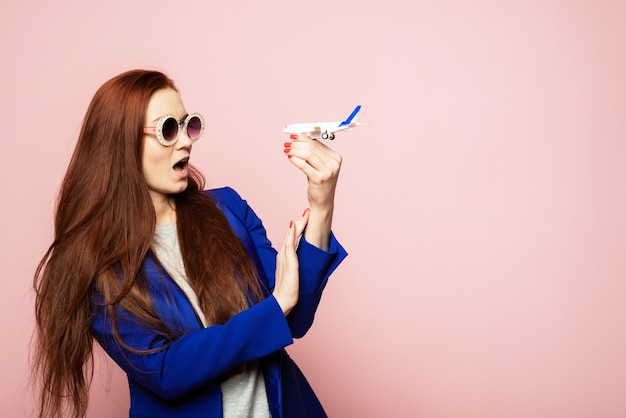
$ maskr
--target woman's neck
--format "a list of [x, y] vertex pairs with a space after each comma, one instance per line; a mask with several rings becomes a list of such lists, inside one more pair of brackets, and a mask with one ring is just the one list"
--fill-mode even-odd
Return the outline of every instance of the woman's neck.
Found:
[[170, 196], [164, 195], [154, 196], [153, 194], [152, 198], [155, 210], [156, 220], [156, 225], [161, 225], [173, 222], [176, 220], [176, 216], [175, 203], [174, 199]]

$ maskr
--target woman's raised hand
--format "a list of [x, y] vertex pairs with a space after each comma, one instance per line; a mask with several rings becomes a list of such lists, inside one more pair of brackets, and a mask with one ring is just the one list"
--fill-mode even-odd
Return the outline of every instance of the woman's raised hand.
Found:
[[303, 232], [309, 219], [309, 209], [306, 209], [301, 218], [295, 222], [291, 221], [290, 226], [282, 245], [277, 255], [276, 265], [275, 284], [273, 295], [280, 306], [286, 317], [298, 301], [299, 285], [299, 273], [298, 269], [299, 265], [296, 250], [299, 239]]
[[307, 195], [311, 211], [311, 218], [305, 236], [308, 242], [324, 250], [328, 249], [334, 206], [335, 191], [342, 161], [341, 155], [337, 153], [320, 141], [312, 139], [306, 134], [290, 135], [291, 142], [286, 142], [284, 151], [292, 164], [302, 171], [306, 175], [308, 182]]

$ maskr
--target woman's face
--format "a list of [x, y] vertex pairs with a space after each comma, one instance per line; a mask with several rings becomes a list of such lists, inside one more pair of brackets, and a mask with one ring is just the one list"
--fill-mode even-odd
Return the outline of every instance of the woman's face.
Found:
[[[178, 140], [171, 146], [161, 145], [154, 134], [144, 134], [144, 143], [142, 159], [142, 165], [143, 173], [153, 201], [155, 205], [167, 199], [168, 195], [182, 192], [188, 187], [188, 162], [192, 146], [192, 143], [184, 129], [180, 129]], [[144, 127], [156, 127], [159, 118], [165, 115], [172, 115], [179, 121], [184, 120], [187, 114], [179, 95], [175, 90], [169, 88], [156, 91], [149, 100]]]

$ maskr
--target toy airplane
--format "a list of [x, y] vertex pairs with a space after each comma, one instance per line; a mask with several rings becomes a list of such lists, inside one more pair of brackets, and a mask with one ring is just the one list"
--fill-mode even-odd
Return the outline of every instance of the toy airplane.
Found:
[[344, 122], [329, 122], [307, 123], [297, 123], [288, 125], [284, 130], [284, 132], [297, 134], [304, 133], [308, 134], [312, 139], [328, 139], [333, 140], [335, 137], [335, 132], [343, 130], [349, 130], [357, 126], [365, 125], [365, 123], [357, 123], [353, 121], [360, 110], [362, 106], [358, 105], [352, 112]]

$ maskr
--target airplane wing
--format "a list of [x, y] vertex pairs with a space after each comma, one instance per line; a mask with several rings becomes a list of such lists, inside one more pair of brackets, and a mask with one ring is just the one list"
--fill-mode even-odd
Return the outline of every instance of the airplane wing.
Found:
[[320, 126], [315, 126], [306, 132], [310, 135], [308, 136], [316, 136], [320, 135], [322, 131]]

